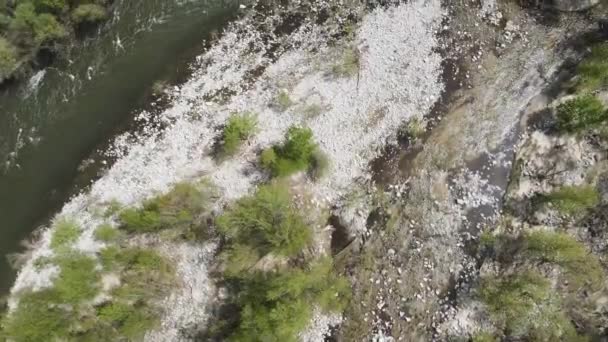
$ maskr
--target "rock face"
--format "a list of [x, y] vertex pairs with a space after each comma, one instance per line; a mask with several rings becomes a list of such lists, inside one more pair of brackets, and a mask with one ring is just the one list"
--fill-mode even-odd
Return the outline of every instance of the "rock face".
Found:
[[598, 4], [600, 0], [550, 0], [550, 6], [561, 11], [579, 11], [587, 9]]

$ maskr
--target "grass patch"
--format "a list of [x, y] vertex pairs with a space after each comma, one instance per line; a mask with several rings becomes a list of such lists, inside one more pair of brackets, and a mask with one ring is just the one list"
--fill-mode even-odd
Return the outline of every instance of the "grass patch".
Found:
[[558, 105], [557, 110], [557, 126], [559, 130], [571, 133], [578, 132], [595, 126], [608, 119], [608, 113], [604, 108], [602, 104], [594, 95], [586, 94], [587, 95], [582, 95]]
[[418, 118], [414, 118], [408, 122], [406, 127], [405, 130], [406, 134], [413, 139], [417, 139], [419, 138], [425, 133], [426, 129], [426, 123], [422, 120]]
[[119, 238], [120, 234], [119, 230], [115, 228], [109, 224], [103, 224], [99, 226], [95, 229], [94, 235], [95, 239], [107, 243], [115, 241]]
[[352, 47], [347, 47], [342, 53], [337, 63], [333, 65], [331, 70], [333, 75], [337, 77], [351, 77], [358, 74], [360, 66], [360, 55], [357, 49]]
[[285, 111], [294, 104], [293, 100], [290, 97], [287, 91], [285, 90], [281, 90], [277, 95], [274, 101], [274, 105], [277, 109], [281, 111]]
[[577, 70], [580, 78], [577, 87], [579, 90], [586, 91], [593, 91], [599, 88], [605, 88], [608, 84], [608, 43], [601, 43], [592, 47], [591, 52], [578, 66]]
[[169, 192], [151, 199], [145, 202], [142, 208], [129, 208], [121, 212], [119, 216], [121, 223], [121, 228], [130, 233], [138, 233], [157, 232], [164, 229], [176, 228], [189, 229], [198, 223], [198, 218], [208, 212], [208, 206], [210, 201], [215, 195], [211, 187], [204, 184], [179, 183]]
[[261, 157], [261, 163], [264, 168], [270, 171], [273, 177], [282, 177], [287, 176], [299, 171], [310, 169], [315, 161], [314, 157], [320, 157], [317, 144], [314, 142], [312, 130], [308, 128], [304, 128], [293, 126], [288, 129], [285, 138], [285, 142], [281, 145], [276, 145], [263, 151]]
[[260, 273], [246, 274], [238, 278], [235, 298], [236, 304], [240, 309], [240, 320], [228, 339], [230, 341], [251, 341], [252, 338], [271, 341], [298, 341], [298, 334], [309, 324], [313, 307], [318, 306], [327, 311], [341, 312], [345, 307], [348, 301], [350, 290], [350, 285], [346, 279], [335, 275], [332, 266], [331, 259], [322, 259], [303, 269], [291, 269], [287, 271], [275, 273]]
[[603, 273], [602, 268], [597, 258], [588, 251], [584, 245], [567, 234], [544, 231], [534, 231], [525, 235], [525, 254], [528, 258], [543, 262], [548, 262], [556, 264], [563, 268], [570, 282], [577, 287], [587, 284], [597, 287], [601, 284], [603, 277]]
[[96, 262], [94, 258], [78, 253], [70, 253], [59, 257], [55, 261], [60, 268], [60, 272], [54, 283], [54, 288], [60, 297], [62, 303], [76, 304], [85, 300], [91, 299], [98, 293], [99, 275], [96, 270]]
[[23, 294], [19, 297], [19, 305], [17, 309], [4, 318], [2, 326], [2, 336], [8, 339], [16, 341], [48, 341], [65, 339], [69, 334], [71, 322], [75, 319], [73, 312], [66, 310], [60, 306], [61, 302], [57, 293], [53, 290], [45, 290], [38, 292], [34, 292]]
[[561, 212], [570, 215], [577, 215], [582, 214], [589, 209], [599, 205], [600, 197], [595, 187], [588, 185], [583, 185], [581, 186], [564, 186], [548, 194], [541, 197], [541, 202], [546, 202], [550, 203]]
[[222, 140], [219, 152], [220, 157], [224, 157], [231, 156], [237, 153], [242, 143], [252, 137], [255, 133], [257, 129], [257, 121], [256, 116], [250, 113], [243, 113], [241, 114], [233, 113], [228, 119], [222, 134]]
[[65, 219], [61, 219], [53, 225], [53, 234], [51, 238], [50, 247], [56, 252], [66, 249], [70, 248], [78, 239], [81, 233], [81, 229], [74, 221]]
[[233, 244], [250, 246], [257, 251], [259, 255], [274, 253], [287, 256], [293, 256], [311, 241], [311, 233], [303, 218], [293, 206], [291, 196], [284, 186], [274, 184], [259, 188], [254, 195], [245, 197], [236, 202], [234, 206], [217, 219], [218, 230]]

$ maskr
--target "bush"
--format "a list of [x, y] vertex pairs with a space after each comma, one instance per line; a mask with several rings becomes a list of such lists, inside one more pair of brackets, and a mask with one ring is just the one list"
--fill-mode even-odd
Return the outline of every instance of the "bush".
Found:
[[99, 275], [96, 271], [96, 264], [95, 259], [85, 255], [77, 253], [70, 253], [55, 259], [60, 268], [60, 272], [54, 283], [54, 289], [60, 297], [62, 303], [76, 304], [84, 300], [93, 298], [98, 293]]
[[529, 271], [510, 276], [499, 278], [488, 278], [483, 280], [480, 290], [480, 295], [482, 299], [488, 306], [495, 320], [500, 322], [506, 326], [507, 330], [520, 332], [523, 327], [528, 327], [530, 316], [535, 307], [549, 300], [550, 292], [549, 293], [550, 285], [548, 280], [536, 273]]
[[145, 332], [154, 327], [159, 318], [146, 307], [137, 307], [128, 304], [115, 302], [101, 307], [98, 311], [98, 316], [101, 321], [109, 324], [116, 329], [119, 334], [131, 340], [136, 340], [141, 338], [144, 336]]
[[57, 13], [57, 14], [61, 12], [68, 7], [67, 6], [66, 0], [33, 0], [33, 2], [38, 12], [48, 12]]
[[567, 132], [577, 132], [591, 127], [604, 121], [608, 118], [608, 113], [603, 107], [602, 103], [594, 96], [589, 94], [587, 95], [583, 95], [560, 104], [557, 108], [557, 121], [558, 129]]
[[238, 150], [243, 142], [249, 139], [255, 132], [257, 128], [257, 119], [253, 114], [249, 113], [237, 114], [235, 113], [230, 116], [225, 127], [224, 128], [222, 136], [222, 143], [220, 152], [221, 156], [230, 156], [235, 154]]
[[318, 306], [327, 311], [339, 312], [344, 309], [350, 297], [350, 285], [346, 279], [335, 275], [332, 266], [331, 260], [327, 258], [318, 261], [306, 269], [294, 269], [277, 273], [259, 273], [247, 274], [240, 277], [236, 297], [236, 303], [241, 309], [240, 322], [229, 338], [232, 341], [250, 341], [254, 336], [256, 340], [281, 341], [298, 341], [298, 334], [309, 324], [313, 307]]
[[281, 111], [285, 111], [286, 110], [293, 105], [293, 102], [289, 96], [289, 95], [285, 90], [281, 90], [278, 94], [274, 102], [275, 106]]
[[99, 22], [107, 19], [108, 14], [106, 8], [100, 5], [96, 4], [81, 4], [72, 11], [71, 17], [74, 22], [78, 24], [86, 22], [91, 23]]
[[332, 68], [332, 72], [335, 76], [342, 77], [350, 77], [355, 75], [359, 72], [360, 62], [360, 58], [358, 50], [354, 48], [346, 48], [342, 53], [341, 57], [340, 62], [336, 63]]
[[102, 224], [95, 230], [94, 235], [95, 239], [106, 243], [114, 241], [119, 237], [120, 233], [117, 229], [108, 224]]
[[143, 204], [143, 208], [130, 208], [125, 210], [120, 213], [119, 218], [122, 224], [121, 228], [129, 232], [137, 233], [156, 232], [163, 229], [176, 228], [189, 228], [196, 220], [200, 215], [207, 212], [207, 208], [211, 198], [216, 195], [208, 185], [202, 189], [203, 184], [199, 184], [195, 185], [187, 183], [178, 183], [169, 193], [150, 199]]
[[58, 300], [58, 296], [54, 290], [43, 290], [41, 291], [22, 294], [19, 298], [19, 305], [16, 310], [7, 315], [3, 321], [3, 337], [15, 341], [39, 341], [64, 340], [68, 335], [71, 323], [76, 319], [71, 311], [64, 310], [59, 304], [65, 304]]
[[22, 41], [27, 44], [32, 44], [39, 45], [51, 40], [62, 38], [67, 34], [64, 27], [58, 22], [54, 16], [48, 13], [37, 14], [34, 5], [29, 2], [23, 2], [18, 5], [15, 10], [14, 15], [15, 16], [11, 24], [11, 29], [16, 32], [20, 33], [20, 37]]
[[540, 198], [544, 202], [548, 202], [552, 204], [560, 211], [569, 215], [575, 215], [584, 213], [585, 211], [598, 205], [600, 198], [599, 194], [595, 188], [595, 187], [587, 185], [580, 186], [564, 186]]
[[301, 170], [305, 170], [309, 168], [313, 161], [313, 154], [317, 149], [317, 145], [313, 140], [313, 132], [308, 128], [303, 128], [292, 126], [288, 130], [285, 136], [286, 140], [282, 146], [275, 146], [262, 152], [261, 161], [262, 166], [270, 171], [274, 177], [280, 177], [287, 176]]
[[271, 252], [287, 256], [291, 256], [297, 253], [310, 242], [311, 236], [310, 230], [305, 223], [302, 216], [292, 207], [291, 196], [284, 187], [276, 184], [268, 186], [263, 186], [252, 196], [248, 196], [241, 199], [221, 216], [217, 220], [218, 228], [230, 242], [237, 244], [248, 245], [257, 250], [259, 255], [264, 255]]
[[473, 342], [497, 342], [500, 340], [493, 335], [493, 334], [486, 332], [480, 332], [473, 336], [472, 341]]
[[584, 59], [579, 65], [577, 70], [580, 77], [578, 88], [582, 90], [591, 91], [608, 86], [608, 43], [601, 43], [592, 47], [591, 54]]
[[33, 25], [34, 36], [34, 40], [36, 44], [42, 44], [46, 42], [59, 39], [64, 37], [68, 34], [65, 29], [56, 19], [53, 15], [45, 13], [38, 15]]
[[525, 255], [529, 258], [542, 262], [548, 262], [556, 264], [563, 268], [571, 283], [576, 287], [583, 285], [583, 283], [587, 283], [595, 287], [599, 285], [603, 278], [603, 274], [602, 267], [597, 259], [586, 249], [584, 245], [567, 234], [544, 231], [535, 231], [525, 235]]
[[52, 229], [54, 230], [51, 238], [50, 247], [56, 252], [63, 250], [68, 249], [77, 241], [81, 233], [81, 231], [77, 224], [73, 221], [63, 219], [54, 224]]
[[16, 50], [14, 46], [4, 38], [0, 36], [0, 82], [6, 78], [10, 77], [16, 68], [17, 64], [17, 59]]

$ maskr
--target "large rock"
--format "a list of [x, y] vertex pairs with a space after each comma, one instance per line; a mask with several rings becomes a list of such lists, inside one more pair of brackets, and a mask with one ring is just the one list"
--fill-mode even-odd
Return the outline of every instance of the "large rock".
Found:
[[550, 0], [549, 3], [556, 9], [563, 11], [579, 11], [587, 9], [598, 4], [600, 0]]

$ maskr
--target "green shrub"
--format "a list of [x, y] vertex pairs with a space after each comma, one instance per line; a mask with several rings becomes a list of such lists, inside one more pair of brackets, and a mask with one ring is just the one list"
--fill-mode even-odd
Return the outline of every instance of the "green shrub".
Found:
[[274, 102], [275, 106], [281, 111], [285, 111], [286, 110], [294, 104], [289, 95], [285, 90], [281, 90], [278, 94]]
[[487, 304], [490, 311], [495, 320], [505, 325], [506, 329], [519, 332], [523, 330], [527, 330], [531, 314], [536, 307], [548, 301], [550, 296], [550, 284], [545, 278], [531, 271], [521, 273], [501, 278], [488, 278], [483, 280], [480, 289], [480, 295], [483, 301]]
[[68, 7], [66, 1], [67, 0], [33, 0], [33, 2], [38, 12], [46, 12], [59, 13], [61, 12]]
[[56, 19], [53, 15], [46, 13], [38, 15], [33, 25], [34, 36], [34, 40], [36, 44], [42, 44], [46, 42], [59, 39], [64, 37], [68, 34], [65, 29]]
[[96, 269], [96, 263], [95, 259], [85, 255], [77, 253], [70, 253], [57, 258], [56, 261], [60, 268], [60, 272], [54, 283], [54, 288], [59, 295], [63, 303], [67, 303], [76, 304], [82, 301], [93, 298], [98, 293], [99, 275]]
[[244, 271], [248, 271], [260, 260], [260, 256], [257, 250], [249, 245], [240, 244], [236, 243], [225, 250], [221, 255], [225, 265], [224, 273], [229, 276], [235, 276]]
[[15, 341], [41, 341], [64, 340], [68, 335], [71, 323], [75, 318], [73, 312], [65, 310], [59, 305], [63, 303], [58, 298], [57, 293], [53, 290], [45, 290], [38, 292], [33, 292], [22, 294], [19, 298], [19, 304], [16, 310], [7, 315], [2, 322], [3, 328], [2, 335], [6, 338]]
[[16, 50], [14, 46], [4, 38], [0, 36], [0, 82], [4, 79], [10, 76], [14, 71], [17, 65], [17, 59]]
[[608, 43], [601, 43], [592, 47], [591, 54], [584, 59], [579, 65], [577, 70], [580, 77], [578, 88], [581, 90], [591, 91], [605, 87], [608, 83]]
[[151, 199], [145, 202], [142, 208], [130, 208], [125, 210], [120, 213], [119, 218], [122, 224], [121, 228], [129, 232], [137, 233], [156, 232], [163, 229], [176, 228], [187, 228], [191, 226], [200, 215], [207, 212], [210, 200], [215, 194], [211, 187], [200, 184], [179, 183], [168, 193]]
[[360, 62], [360, 58], [358, 50], [354, 48], [348, 48], [343, 51], [339, 62], [333, 65], [332, 69], [332, 73], [336, 76], [341, 77], [350, 77], [355, 75], [359, 72]]
[[234, 113], [229, 117], [226, 125], [224, 128], [222, 136], [222, 142], [220, 154], [223, 156], [230, 156], [235, 154], [238, 150], [243, 142], [249, 139], [255, 132], [257, 128], [257, 119], [253, 114], [249, 113], [238, 114]]
[[280, 146], [275, 146], [262, 152], [261, 159], [261, 163], [263, 167], [271, 171], [272, 175], [276, 177], [281, 177], [290, 175], [298, 171], [309, 169], [313, 161], [313, 154], [317, 149], [317, 145], [314, 141], [312, 131], [308, 128], [303, 128], [292, 126], [288, 130], [285, 136], [286, 142]]
[[74, 221], [62, 219], [54, 224], [52, 229], [54, 230], [51, 238], [50, 247], [56, 252], [70, 248], [78, 239], [81, 233], [81, 229]]
[[120, 232], [115, 228], [109, 224], [103, 224], [99, 226], [98, 226], [94, 233], [94, 238], [105, 243], [114, 241], [120, 236]]
[[260, 273], [246, 274], [240, 278], [236, 296], [236, 303], [241, 309], [240, 322], [229, 338], [230, 341], [251, 341], [252, 339], [262, 341], [298, 341], [298, 334], [309, 324], [313, 307], [318, 306], [328, 311], [340, 312], [344, 309], [350, 297], [350, 284], [343, 278], [335, 275], [330, 259], [322, 259], [306, 269], [294, 269], [277, 273]]
[[413, 118], [413, 119], [409, 121], [406, 127], [406, 132], [408, 136], [414, 139], [420, 138], [425, 132], [426, 130], [426, 125], [424, 121], [418, 118]]
[[582, 185], [580, 186], [564, 186], [544, 196], [541, 200], [544, 202], [548, 202], [552, 204], [560, 211], [569, 215], [575, 215], [583, 213], [587, 210], [596, 206], [600, 202], [600, 197], [595, 187], [587, 185]]
[[577, 132], [594, 126], [604, 121], [608, 118], [608, 113], [604, 108], [601, 102], [593, 95], [586, 94], [567, 101], [561, 104], [557, 108], [557, 123], [560, 130], [568, 132]]
[[81, 4], [72, 11], [71, 17], [74, 22], [78, 24], [85, 22], [93, 23], [102, 21], [107, 19], [108, 14], [106, 8], [100, 5], [96, 4]]
[[258, 252], [260, 256], [272, 252], [287, 256], [294, 255], [310, 242], [311, 233], [300, 214], [292, 206], [291, 196], [285, 188], [279, 185], [273, 185], [260, 187], [253, 196], [248, 196], [241, 199], [231, 208], [218, 218], [217, 222], [218, 228], [231, 243], [253, 246]]
[[542, 262], [548, 262], [556, 264], [563, 268], [570, 282], [576, 287], [583, 285], [583, 283], [587, 283], [595, 287], [599, 285], [603, 278], [603, 274], [602, 267], [597, 258], [586, 249], [584, 245], [567, 234], [544, 231], [536, 231], [525, 234], [525, 255], [529, 258]]
[[497, 342], [500, 340], [493, 335], [493, 334], [486, 332], [480, 332], [473, 336], [472, 341], [473, 342]]
[[149, 308], [140, 306], [136, 307], [129, 304], [115, 302], [101, 307], [98, 311], [98, 316], [100, 320], [109, 324], [115, 328], [120, 335], [129, 338], [129, 340], [139, 339], [144, 336], [145, 332], [155, 326], [159, 318], [153, 313], [149, 311]]

